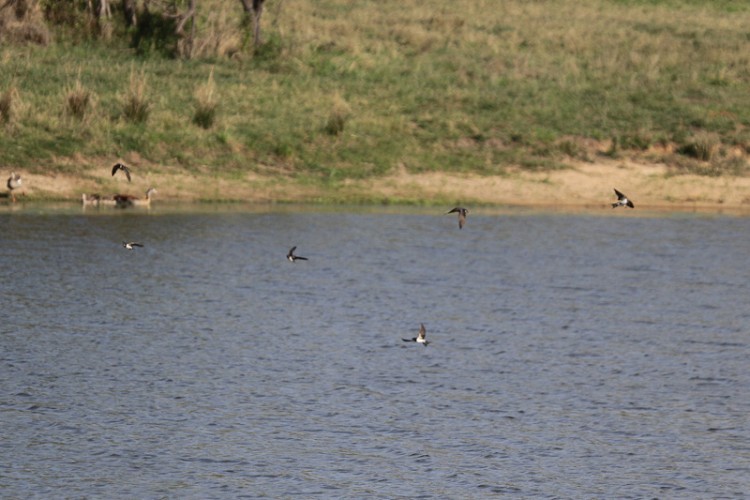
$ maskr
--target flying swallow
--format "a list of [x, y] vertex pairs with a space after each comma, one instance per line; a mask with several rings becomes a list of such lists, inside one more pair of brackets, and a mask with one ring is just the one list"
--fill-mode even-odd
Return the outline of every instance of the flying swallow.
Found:
[[122, 163], [118, 162], [112, 168], [112, 177], [116, 174], [118, 170], [122, 170], [125, 172], [128, 182], [132, 181], [131, 180], [131, 172], [129, 168], [130, 167], [128, 167]]
[[614, 188], [614, 191], [618, 197], [618, 201], [616, 203], [612, 203], [612, 208], [615, 208], [619, 206], [627, 206], [634, 209], [634, 204], [628, 199], [626, 195]]
[[289, 251], [287, 255], [287, 259], [291, 262], [293, 263], [297, 260], [309, 260], [305, 257], [303, 257], [294, 255], [294, 251], [295, 251], [297, 247], [293, 246]]
[[446, 213], [446, 215], [452, 213], [458, 213], [458, 217], [459, 229], [462, 229], [466, 221], [466, 217], [468, 213], [468, 209], [461, 207], [456, 207]]
[[123, 240], [122, 245], [123, 247], [129, 250], [133, 250], [135, 246], [136, 247], [143, 247], [144, 245], [140, 243], [134, 242], [124, 242]]
[[410, 339], [401, 339], [405, 342], [415, 342], [420, 343], [426, 346], [428, 345], [428, 341], [426, 339], [426, 330], [424, 324], [420, 324], [420, 327], [419, 332], [417, 337]]

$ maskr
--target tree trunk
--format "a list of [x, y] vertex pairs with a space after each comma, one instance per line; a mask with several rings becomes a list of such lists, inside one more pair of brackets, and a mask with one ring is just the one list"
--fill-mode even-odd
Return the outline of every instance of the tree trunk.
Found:
[[126, 23], [130, 26], [137, 26], [137, 0], [123, 0], [123, 13], [125, 17]]
[[260, 21], [263, 9], [264, 0], [253, 0], [254, 24], [253, 28], [254, 32], [254, 46], [259, 47], [261, 43], [260, 28]]
[[260, 21], [263, 10], [264, 0], [240, 0], [240, 1], [247, 16], [252, 15], [253, 23], [253, 33], [254, 47], [257, 49], [262, 42], [260, 32]]
[[[188, 59], [192, 57], [195, 28], [196, 0], [189, 0], [188, 9], [184, 14], [178, 16], [178, 21], [175, 30], [176, 35], [184, 40], [184, 47], [180, 52]], [[191, 23], [191, 30], [189, 34], [185, 35], [185, 26], [190, 21]]]

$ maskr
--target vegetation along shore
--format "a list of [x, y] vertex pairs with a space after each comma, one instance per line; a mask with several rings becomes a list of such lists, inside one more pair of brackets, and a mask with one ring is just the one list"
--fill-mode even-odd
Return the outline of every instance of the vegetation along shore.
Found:
[[[151, 186], [158, 187], [157, 200], [506, 204], [609, 206], [615, 186], [632, 196], [638, 206], [686, 206], [750, 208], [750, 181], [747, 159], [750, 148], [750, 4], [744, 1], [650, 0], [448, 1], [266, 0], [256, 12], [249, 1], [210, 0], [138, 1], [11, 0], [0, 2], [0, 168], [6, 179], [13, 170], [24, 177], [19, 199], [79, 200], [83, 192], [142, 194]], [[109, 172], [118, 160], [133, 169], [132, 183]]]

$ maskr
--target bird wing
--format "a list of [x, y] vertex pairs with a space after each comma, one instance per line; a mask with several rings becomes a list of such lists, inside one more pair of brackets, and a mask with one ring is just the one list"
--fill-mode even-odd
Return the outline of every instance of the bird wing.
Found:
[[426, 336], [426, 330], [423, 324], [420, 324], [419, 335], [421, 338], [425, 338]]
[[632, 201], [628, 200], [627, 202], [627, 206], [631, 207], [629, 208], [634, 208], [634, 205]]
[[289, 257], [293, 256], [294, 252], [295, 251], [297, 247], [295, 246], [293, 246], [289, 251], [287, 256]]
[[614, 191], [619, 199], [622, 199], [627, 197], [621, 192], [616, 189], [614, 189]]
[[447, 212], [445, 213], [448, 214], [458, 212], [460, 212], [460, 208], [458, 207], [456, 207]]
[[118, 170], [122, 169], [124, 171], [127, 178], [130, 183], [131, 179], [131, 174], [130, 170], [127, 166], [123, 164], [118, 162], [112, 168], [112, 176], [114, 176]]

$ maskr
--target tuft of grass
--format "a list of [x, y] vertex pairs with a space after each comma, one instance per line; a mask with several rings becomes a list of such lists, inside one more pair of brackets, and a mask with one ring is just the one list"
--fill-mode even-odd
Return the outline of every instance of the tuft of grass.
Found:
[[214, 70], [212, 66], [207, 82], [199, 86], [195, 92], [195, 110], [193, 116], [193, 123], [205, 129], [211, 128], [215, 122], [218, 104], [218, 99], [216, 93], [216, 86], [214, 78]]
[[197, 58], [208, 57], [233, 57], [241, 51], [242, 38], [238, 23], [232, 17], [227, 9], [222, 6], [222, 8], [211, 8], [205, 16], [205, 19], [201, 19], [203, 28], [200, 30], [199, 35], [194, 45], [192, 56]]
[[713, 160], [719, 150], [721, 142], [718, 133], [700, 132], [688, 138], [685, 143], [678, 147], [677, 152], [686, 156], [705, 162], [709, 162]]
[[13, 123], [20, 100], [18, 89], [14, 86], [9, 86], [0, 96], [0, 122], [7, 124]]
[[692, 174], [710, 177], [731, 176], [743, 176], [748, 174], [748, 164], [745, 158], [734, 156], [718, 159], [712, 162], [701, 161], [691, 157], [682, 156], [675, 159], [673, 166], [677, 174]]
[[73, 86], [66, 91], [65, 102], [65, 111], [67, 115], [83, 121], [93, 107], [94, 99], [93, 93], [80, 82], [80, 71], [79, 76]]
[[129, 86], [123, 98], [123, 115], [127, 121], [138, 124], [145, 123], [148, 119], [150, 111], [150, 106], [147, 94], [147, 83], [144, 69], [137, 73], [134, 68], [131, 68], [129, 80]]
[[337, 92], [333, 98], [330, 111], [324, 130], [330, 135], [336, 136], [343, 132], [345, 125], [351, 114], [351, 108], [347, 102]]

